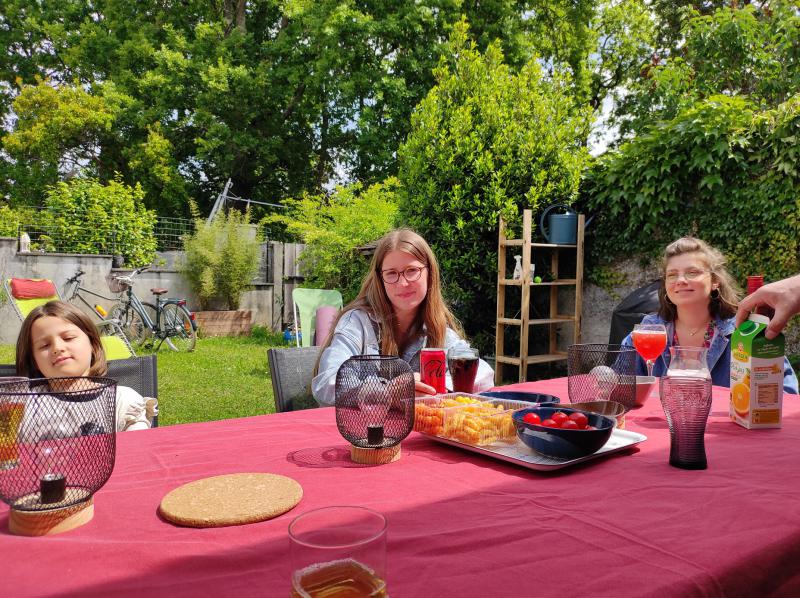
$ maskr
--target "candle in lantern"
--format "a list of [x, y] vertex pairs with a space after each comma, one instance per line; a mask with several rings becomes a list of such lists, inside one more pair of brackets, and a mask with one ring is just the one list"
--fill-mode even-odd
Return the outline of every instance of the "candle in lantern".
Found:
[[66, 479], [62, 474], [54, 473], [47, 473], [42, 476], [40, 482], [40, 488], [41, 502], [44, 504], [58, 503], [64, 500], [66, 492]]

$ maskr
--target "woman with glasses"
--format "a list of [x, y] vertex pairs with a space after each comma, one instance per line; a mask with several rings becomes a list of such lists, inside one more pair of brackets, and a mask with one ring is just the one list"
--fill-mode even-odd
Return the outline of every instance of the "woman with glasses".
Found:
[[[420, 381], [419, 370], [420, 350], [424, 347], [442, 347], [445, 351], [459, 344], [467, 345], [461, 326], [447, 306], [442, 296], [439, 267], [431, 249], [423, 238], [409, 229], [398, 229], [387, 234], [378, 242], [369, 271], [355, 300], [344, 307], [333, 327], [333, 332], [324, 345], [312, 384], [313, 395], [321, 405], [333, 405], [335, 400], [335, 382], [338, 369], [351, 356], [365, 354], [379, 354], [399, 356], [409, 364], [415, 373], [415, 387], [418, 395], [435, 394], [434, 388]], [[476, 392], [493, 386], [492, 368], [481, 359], [474, 386]], [[453, 388], [449, 372], [446, 376], [446, 387]]]
[[[691, 237], [683, 237], [668, 245], [663, 256], [663, 267], [664, 271], [659, 289], [659, 312], [655, 315], [646, 315], [641, 324], [663, 324], [667, 331], [667, 346], [662, 355], [654, 362], [653, 375], [662, 377], [666, 372], [669, 361], [669, 346], [707, 347], [707, 360], [713, 384], [728, 387], [730, 370], [730, 337], [735, 328], [735, 319], [740, 291], [725, 266], [726, 260], [722, 253], [701, 240]], [[789, 363], [785, 359], [784, 374], [784, 391], [792, 393], [798, 393], [798, 381]], [[645, 362], [637, 355], [637, 374], [646, 375]], [[632, 335], [628, 335], [623, 341], [624, 345], [633, 346]]]

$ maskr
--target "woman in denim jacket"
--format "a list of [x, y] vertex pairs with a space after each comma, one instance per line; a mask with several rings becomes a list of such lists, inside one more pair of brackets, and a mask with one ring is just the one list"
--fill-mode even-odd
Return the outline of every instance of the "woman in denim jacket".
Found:
[[[707, 362], [714, 385], [728, 387], [730, 370], [730, 337], [735, 327], [735, 316], [740, 292], [725, 266], [725, 259], [722, 253], [700, 240], [692, 237], [684, 237], [672, 243], [666, 248], [664, 256], [664, 272], [659, 289], [659, 311], [657, 315], [647, 315], [642, 319], [642, 324], [664, 324], [667, 331], [667, 346], [662, 355], [654, 362], [653, 376], [664, 376], [669, 363], [669, 347], [676, 345], [707, 348]], [[798, 380], [786, 358], [784, 364], [784, 392], [798, 394]], [[645, 362], [637, 354], [637, 374], [646, 375]], [[623, 345], [632, 346], [632, 334], [623, 339]]]
[[[398, 229], [387, 234], [379, 241], [367, 276], [356, 299], [342, 310], [322, 351], [312, 383], [312, 393], [320, 405], [333, 405], [335, 401], [335, 381], [339, 367], [352, 356], [381, 354], [400, 356], [415, 371], [415, 389], [417, 394], [435, 394], [435, 389], [421, 382], [419, 374], [419, 354], [423, 347], [440, 347], [447, 350], [457, 345], [469, 346], [463, 338], [463, 330], [442, 297], [439, 267], [431, 249], [423, 238], [409, 229]], [[493, 370], [481, 359], [474, 387], [476, 392], [493, 386]], [[452, 382], [448, 371], [445, 385], [452, 389]]]

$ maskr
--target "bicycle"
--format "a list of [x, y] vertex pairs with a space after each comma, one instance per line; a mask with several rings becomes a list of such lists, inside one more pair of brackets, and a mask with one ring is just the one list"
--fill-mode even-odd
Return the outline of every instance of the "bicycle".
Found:
[[[80, 279], [85, 273], [79, 269], [74, 276], [66, 281], [64, 294], [70, 302], [77, 298], [96, 312], [103, 313], [86, 300], [81, 293], [86, 293], [116, 303], [105, 317], [106, 320], [117, 322], [134, 345], [140, 348], [152, 340], [158, 340], [157, 352], [165, 341], [173, 351], [192, 351], [196, 343], [196, 325], [193, 314], [185, 307], [186, 301], [182, 299], [161, 299], [161, 295], [168, 293], [167, 289], [155, 288], [150, 290], [155, 296], [155, 304], [141, 301], [133, 290], [133, 279], [150, 267], [144, 266], [133, 271], [128, 275], [109, 276], [107, 279], [110, 292], [118, 294], [117, 298], [111, 298], [81, 286]], [[66, 292], [71, 288], [71, 293]]]

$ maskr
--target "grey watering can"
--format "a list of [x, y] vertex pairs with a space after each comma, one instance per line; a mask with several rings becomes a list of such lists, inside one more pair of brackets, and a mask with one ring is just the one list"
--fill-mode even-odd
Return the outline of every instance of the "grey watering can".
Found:
[[[565, 204], [553, 204], [546, 209], [541, 215], [539, 225], [543, 235], [548, 243], [569, 245], [576, 244], [577, 240], [577, 230], [578, 214]], [[566, 213], [552, 214], [549, 213], [556, 209], [562, 209]], [[592, 216], [584, 223], [584, 228], [589, 225], [594, 216]]]

